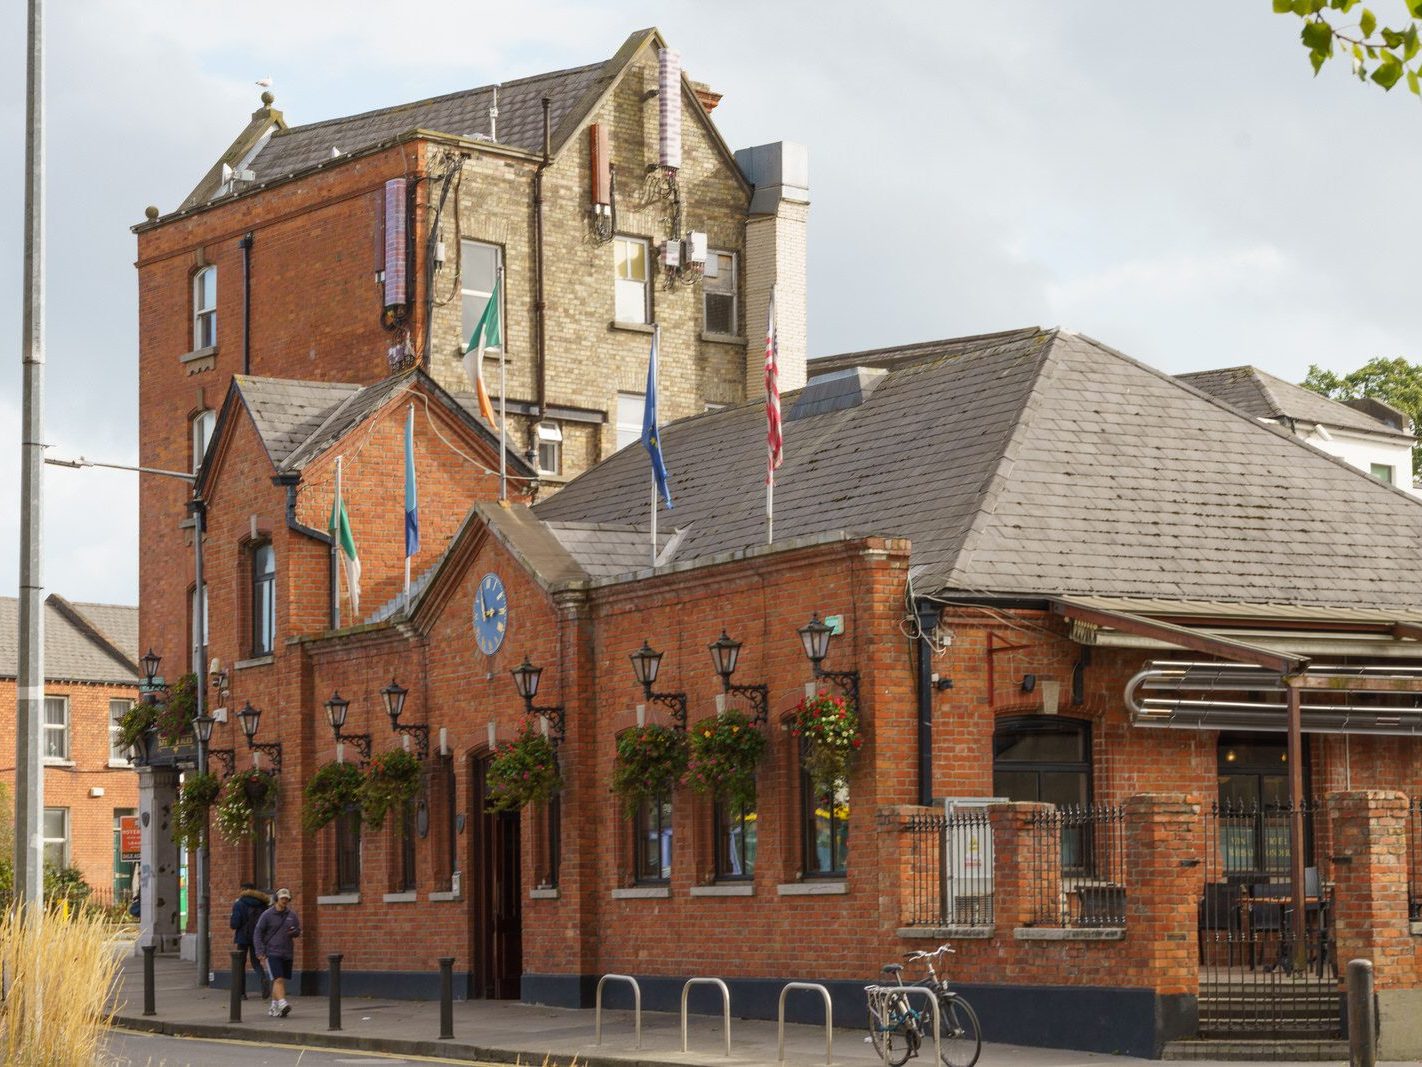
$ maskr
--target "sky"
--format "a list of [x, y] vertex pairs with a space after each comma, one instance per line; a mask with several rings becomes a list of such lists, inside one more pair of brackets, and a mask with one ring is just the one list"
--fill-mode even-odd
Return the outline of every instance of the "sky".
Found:
[[[359, 0], [291, 0], [266, 14], [232, 0], [52, 0], [46, 6], [46, 437], [51, 454], [132, 463], [137, 455], [135, 224], [148, 204], [172, 211], [246, 123], [267, 76], [293, 125], [608, 58], [632, 30], [656, 24], [681, 53], [687, 74], [726, 94], [714, 118], [732, 148], [788, 139], [808, 144], [810, 157], [809, 332], [812, 355], [1035, 325], [1078, 329], [1169, 373], [1247, 363], [1299, 381], [1312, 362], [1347, 371], [1377, 356], [1420, 358], [1410, 199], [1422, 159], [1422, 105], [1402, 88], [1388, 94], [1353, 81], [1341, 64], [1313, 78], [1292, 17], [1272, 15], [1270, 0], [1199, 0], [1187, 5], [1120, 0], [1025, 0], [852, 3], [842, 0], [694, 3], [462, 2], [421, 18], [396, 17], [397, 5]], [[17, 589], [25, 27], [19, 0], [0, 10], [0, 131], [11, 148], [0, 162], [0, 500], [0, 596]], [[46, 473], [44, 586], [76, 600], [137, 602], [137, 476], [127, 473], [49, 468]], [[1382, 22], [1402, 0], [1378, 0]]]

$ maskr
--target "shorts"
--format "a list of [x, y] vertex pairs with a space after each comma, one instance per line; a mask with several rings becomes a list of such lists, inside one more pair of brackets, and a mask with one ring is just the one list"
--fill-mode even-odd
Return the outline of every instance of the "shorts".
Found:
[[279, 979], [287, 980], [291, 979], [293, 971], [293, 960], [289, 958], [284, 958], [272, 956], [267, 956], [266, 963], [270, 978], [274, 980]]

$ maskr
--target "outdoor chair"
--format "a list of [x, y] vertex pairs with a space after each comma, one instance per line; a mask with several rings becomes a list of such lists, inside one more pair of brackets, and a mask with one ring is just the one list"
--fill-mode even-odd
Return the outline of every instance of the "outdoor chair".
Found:
[[[1243, 898], [1243, 887], [1235, 884], [1221, 883], [1209, 883], [1204, 886], [1204, 895], [1200, 903], [1198, 924], [1200, 963], [1205, 963], [1206, 933], [1224, 931], [1227, 947], [1227, 966], [1233, 966], [1236, 947], [1242, 940], [1242, 922], [1241, 905]], [[1217, 936], [1210, 940], [1218, 944]]]

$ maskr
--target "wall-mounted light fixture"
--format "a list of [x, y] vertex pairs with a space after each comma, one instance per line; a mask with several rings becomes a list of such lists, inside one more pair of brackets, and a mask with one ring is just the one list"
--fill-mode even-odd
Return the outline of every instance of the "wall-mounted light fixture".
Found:
[[535, 706], [533, 702], [537, 694], [543, 668], [532, 665], [526, 655], [521, 664], [510, 672], [519, 695], [524, 700], [526, 713], [531, 716], [536, 715], [547, 720], [551, 729], [552, 742], [555, 747], [560, 746], [566, 737], [565, 712], [563, 706]]
[[391, 683], [380, 691], [394, 732], [415, 738], [418, 758], [423, 761], [429, 758], [429, 724], [401, 724], [399, 721], [408, 691], [392, 677]]
[[652, 649], [645, 639], [643, 645], [629, 656], [637, 682], [642, 685], [646, 702], [659, 703], [669, 709], [677, 729], [685, 731], [687, 725], [688, 701], [685, 692], [657, 693], [653, 691], [663, 653]]
[[841, 686], [849, 695], [855, 707], [859, 707], [859, 688], [860, 676], [858, 671], [826, 671], [820, 664], [827, 654], [835, 629], [822, 621], [817, 613], [812, 613], [812, 619], [807, 625], [797, 630], [807, 657], [810, 661], [815, 679], [826, 678]]
[[733, 684], [730, 679], [736, 668], [742, 643], [730, 638], [724, 628], [720, 637], [708, 646], [715, 670], [721, 679], [724, 693], [742, 696], [748, 700], [754, 710], [752, 723], [764, 723], [768, 720], [769, 684]]
[[336, 744], [350, 743], [360, 754], [364, 763], [370, 761], [372, 739], [370, 733], [352, 734], [343, 734], [342, 729], [345, 724], [349, 705], [349, 701], [341, 697], [338, 691], [334, 691], [332, 697], [327, 700], [324, 705], [328, 722], [332, 729]]
[[282, 746], [280, 742], [272, 743], [257, 743], [254, 739], [259, 727], [261, 711], [253, 706], [250, 702], [246, 702], [238, 715], [241, 730], [246, 738], [249, 749], [268, 755], [271, 761], [273, 773], [280, 774], [282, 767]]

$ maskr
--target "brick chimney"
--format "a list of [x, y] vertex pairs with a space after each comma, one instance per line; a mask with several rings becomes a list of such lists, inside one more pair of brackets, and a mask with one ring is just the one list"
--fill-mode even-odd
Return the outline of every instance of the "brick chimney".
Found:
[[804, 386], [807, 371], [806, 242], [809, 205], [808, 182], [808, 154], [805, 146], [794, 142], [780, 142], [738, 150], [734, 156], [743, 173], [755, 189], [746, 226], [744, 275], [746, 338], [745, 386], [747, 400], [762, 394], [768, 300], [772, 285], [775, 289], [781, 393]]

